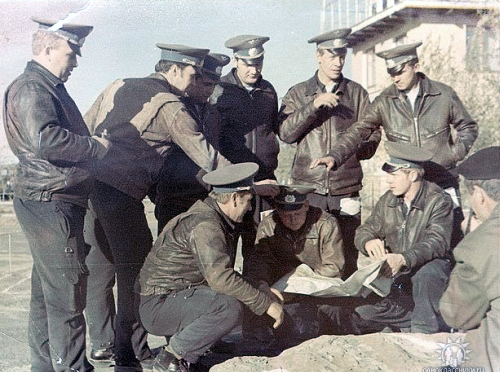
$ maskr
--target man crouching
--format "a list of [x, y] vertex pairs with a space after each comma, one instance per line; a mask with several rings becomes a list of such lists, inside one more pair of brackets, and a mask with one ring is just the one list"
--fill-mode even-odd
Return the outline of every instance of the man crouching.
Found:
[[140, 273], [140, 317], [145, 328], [151, 334], [170, 337], [169, 343], [157, 358], [154, 371], [189, 371], [189, 365], [197, 362], [199, 357], [240, 322], [243, 303], [259, 316], [266, 313], [275, 320], [274, 327], [280, 326], [284, 316], [282, 306], [272, 295], [255, 288], [234, 270], [238, 234], [236, 230], [243, 217], [251, 208], [253, 177], [258, 170], [258, 165], [253, 163], [239, 163], [207, 173], [203, 178], [204, 182], [214, 187], [207, 200], [197, 202], [185, 213], [181, 214], [170, 221], [159, 236]]

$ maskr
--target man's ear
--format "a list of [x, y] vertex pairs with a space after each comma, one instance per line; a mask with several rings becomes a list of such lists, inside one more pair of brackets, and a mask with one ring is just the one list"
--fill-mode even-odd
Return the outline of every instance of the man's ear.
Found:
[[476, 185], [474, 185], [473, 188], [473, 193], [475, 193], [477, 200], [480, 204], [483, 204], [485, 200], [485, 193], [483, 189]]
[[412, 182], [416, 182], [418, 179], [418, 173], [415, 171], [411, 171], [410, 174], [411, 180]]
[[417, 62], [414, 66], [415, 73], [416, 72], [420, 71], [420, 64]]
[[231, 62], [234, 67], [236, 68], [237, 66], [237, 58], [233, 56], [231, 58]]

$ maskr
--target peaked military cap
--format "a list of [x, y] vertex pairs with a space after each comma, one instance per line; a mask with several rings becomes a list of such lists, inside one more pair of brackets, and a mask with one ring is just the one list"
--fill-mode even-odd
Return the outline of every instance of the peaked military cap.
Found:
[[464, 161], [458, 165], [457, 169], [459, 174], [463, 175], [467, 180], [479, 180], [500, 179], [500, 146], [494, 146], [482, 149], [470, 156]]
[[240, 35], [229, 39], [224, 44], [226, 48], [232, 49], [235, 57], [251, 61], [256, 60], [262, 60], [264, 52], [263, 44], [271, 39], [269, 37], [254, 35]]
[[386, 151], [389, 156], [389, 160], [383, 165], [382, 170], [388, 173], [392, 173], [400, 169], [423, 169], [423, 164], [432, 159], [432, 154], [428, 151], [422, 148], [403, 143], [393, 142], [386, 142]]
[[415, 59], [418, 60], [416, 48], [422, 45], [422, 42], [416, 42], [414, 43], [405, 45], [401, 45], [394, 48], [376, 53], [376, 55], [386, 60], [386, 64], [387, 70], [389, 74], [395, 74], [400, 72], [404, 68], [404, 64]]
[[307, 201], [307, 195], [315, 191], [315, 188], [307, 186], [301, 185], [279, 185], [280, 191], [278, 195], [274, 199], [277, 207], [282, 210], [297, 210], [301, 208], [303, 204]]
[[93, 26], [76, 24], [72, 23], [64, 23], [63, 20], [55, 20], [33, 17], [32, 20], [39, 24], [39, 29], [47, 32], [51, 32], [55, 35], [65, 40], [73, 46], [76, 53], [81, 56], [81, 52], [80, 48], [83, 46], [85, 39], [90, 33], [93, 29]]
[[204, 60], [203, 66], [202, 73], [218, 81], [222, 73], [222, 68], [229, 63], [230, 57], [224, 54], [216, 53], [209, 53]]
[[[308, 43], [316, 43], [318, 49], [326, 49], [330, 50], [334, 54], [346, 53], [348, 51], [346, 49], [348, 45], [347, 36], [353, 31], [349, 28], [343, 28], [330, 31], [319, 35], [308, 40]], [[345, 51], [335, 51], [335, 50], [343, 49]]]
[[204, 59], [209, 52], [209, 49], [204, 49], [196, 48], [178, 44], [171, 44], [157, 43], [156, 46], [161, 49], [161, 59], [164, 60], [191, 65], [196, 68], [201, 68], [203, 65]]
[[229, 193], [248, 190], [251, 190], [253, 183], [253, 178], [259, 169], [258, 163], [246, 162], [244, 163], [240, 163], [217, 169], [206, 174], [202, 178], [205, 183], [212, 186], [214, 191], [218, 193]]

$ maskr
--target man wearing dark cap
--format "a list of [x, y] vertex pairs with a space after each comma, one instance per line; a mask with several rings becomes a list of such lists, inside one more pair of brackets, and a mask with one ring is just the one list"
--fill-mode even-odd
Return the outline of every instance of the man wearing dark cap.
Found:
[[293, 182], [313, 187], [317, 190], [310, 197], [310, 203], [332, 214], [337, 218], [343, 235], [345, 260], [345, 278], [356, 271], [357, 251], [354, 245], [354, 233], [360, 222], [360, 195], [363, 175], [360, 160], [368, 159], [374, 155], [380, 140], [380, 130], [375, 131], [363, 144], [344, 164], [336, 169], [311, 168], [311, 164], [315, 159], [327, 156], [346, 130], [354, 123], [359, 120], [369, 103], [368, 93], [362, 86], [344, 77], [342, 73], [348, 46], [347, 38], [352, 30], [347, 28], [334, 30], [315, 37], [307, 42], [317, 44], [316, 57], [319, 68], [313, 77], [292, 87], [283, 99], [279, 117], [280, 124], [279, 135], [284, 142], [297, 144], [292, 170]]
[[[246, 275], [258, 289], [267, 291], [278, 280], [301, 264], [306, 264], [320, 275], [333, 278], [342, 276], [344, 261], [342, 239], [338, 224], [334, 217], [319, 208], [310, 205], [306, 197], [314, 191], [312, 187], [297, 185], [280, 185], [280, 192], [274, 199], [275, 210], [263, 219], [258, 228], [254, 255], [248, 258]], [[319, 316], [322, 311], [317, 301], [313, 301], [310, 296], [298, 296], [285, 302], [286, 319], [285, 324], [272, 334], [268, 319], [260, 319], [250, 314], [245, 318], [243, 333], [248, 340], [264, 342], [269, 342], [275, 339], [278, 349], [292, 346], [310, 338], [316, 337], [325, 330], [319, 328]], [[322, 324], [329, 328], [330, 324]]]
[[85, 263], [86, 248], [83, 236], [83, 223], [88, 197], [92, 184], [89, 171], [95, 161], [104, 157], [109, 147], [108, 140], [91, 136], [76, 105], [67, 92], [64, 85], [77, 63], [85, 37], [90, 33], [93, 27], [34, 18], [40, 27], [33, 35], [33, 57], [22, 74], [5, 91], [3, 120], [8, 141], [13, 152], [19, 159], [15, 184], [14, 206], [18, 220], [28, 240], [33, 259], [29, 330], [32, 371], [93, 371], [85, 352], [85, 322], [84, 318], [86, 279], [88, 273]]
[[375, 303], [357, 307], [354, 314], [354, 323], [360, 333], [382, 330], [387, 327], [392, 330], [416, 333], [433, 333], [447, 329], [438, 311], [439, 300], [446, 287], [450, 269], [450, 240], [453, 221], [453, 204], [450, 196], [438, 186], [423, 179], [425, 162], [431, 159], [431, 153], [421, 148], [401, 143], [387, 142], [387, 152], [390, 157], [382, 169], [386, 172], [389, 189], [378, 201], [371, 215], [356, 231], [355, 242], [356, 246], [364, 255], [377, 260], [384, 259], [385, 263], [381, 270], [382, 275], [393, 279], [393, 286], [389, 295], [383, 299], [373, 294], [373, 299]]
[[[92, 206], [101, 225], [111, 252], [117, 279], [118, 297], [114, 339], [115, 371], [142, 371], [138, 360], [149, 359], [151, 354], [146, 342], [146, 335], [139, 323], [134, 310], [134, 283], [146, 256], [152, 247], [152, 235], [147, 223], [142, 200], [156, 183], [163, 165], [175, 148], [179, 148], [202, 169], [207, 172], [220, 166], [230, 164], [205, 138], [197, 121], [193, 118], [180, 98], [194, 81], [196, 75], [200, 75], [204, 59], [209, 51], [175, 44], [157, 44], [161, 51], [161, 57], [155, 68], [156, 73], [144, 78], [120, 79], [110, 84], [99, 96], [85, 116], [86, 123], [93, 133], [106, 137], [113, 145], [110, 151], [94, 169], [97, 180], [90, 198]], [[94, 270], [89, 279], [92, 283], [103, 286], [107, 283], [98, 270]], [[93, 321], [94, 315], [87, 313], [89, 322]], [[102, 319], [102, 314], [95, 314], [96, 319]]]
[[[267, 81], [263, 79], [261, 74], [264, 58], [264, 51], [263, 44], [268, 41], [269, 37], [253, 35], [239, 35], [226, 41], [225, 46], [233, 50], [233, 62], [235, 67], [226, 75], [222, 77], [210, 99], [210, 103], [214, 105], [222, 116], [222, 122], [221, 153], [233, 163], [247, 162], [251, 161], [259, 164], [259, 171], [255, 178], [256, 182], [265, 183], [275, 180], [274, 172], [277, 167], [277, 158], [279, 147], [276, 136], [277, 128], [278, 99], [274, 87]], [[245, 227], [243, 235], [243, 253], [245, 258], [252, 249], [255, 239], [256, 228], [260, 220], [260, 212], [269, 208], [267, 201], [258, 194], [254, 200], [253, 217], [250, 213], [245, 219]], [[274, 186], [269, 186], [261, 189], [262, 196], [269, 195], [273, 196], [277, 190]]]
[[[201, 178], [205, 172], [194, 162], [179, 147], [175, 147], [161, 170], [155, 196], [152, 200], [155, 204], [155, 215], [158, 222], [158, 234], [160, 234], [164, 226], [175, 216], [188, 210], [197, 200], [204, 199], [208, 196], [207, 186], [202, 183]], [[203, 134], [216, 149], [220, 150], [221, 123], [220, 114], [213, 106], [208, 103], [208, 99], [219, 82], [223, 67], [229, 63], [230, 58], [224, 54], [210, 53], [205, 57], [201, 75], [196, 77], [195, 82], [188, 87], [185, 93], [185, 97], [181, 98], [191, 116], [196, 120]]]
[[168, 345], [157, 356], [153, 371], [189, 371], [189, 364], [195, 364], [203, 353], [234, 328], [241, 320], [242, 305], [246, 305], [258, 315], [266, 314], [274, 320], [274, 328], [279, 327], [283, 319], [283, 310], [276, 293], [257, 290], [234, 269], [238, 236], [237, 227], [251, 207], [252, 191], [252, 179], [259, 169], [256, 163], [241, 163], [218, 169], [205, 175], [202, 180], [214, 189], [205, 201], [198, 201], [186, 212], [181, 214], [170, 221], [159, 236], [140, 273], [140, 316], [145, 328], [152, 334], [169, 337]]
[[346, 162], [372, 132], [382, 127], [386, 134], [388, 141], [406, 143], [425, 149], [432, 154], [432, 161], [427, 163], [425, 178], [439, 185], [451, 195], [455, 204], [455, 212], [454, 232], [452, 236], [452, 247], [456, 245], [461, 237], [460, 226], [463, 216], [460, 207], [460, 199], [456, 169], [457, 162], [465, 158], [477, 137], [478, 133], [477, 123], [472, 119], [452, 87], [430, 79], [420, 71], [417, 49], [422, 43], [418, 42], [399, 46], [376, 54], [384, 59], [393, 84], [382, 92], [369, 107], [359, 121], [349, 129], [335, 145], [327, 156], [314, 160], [311, 166], [326, 165], [327, 169], [335, 169]]
[[470, 205], [481, 222], [477, 228], [466, 236], [454, 250], [456, 265], [452, 271], [448, 287], [440, 300], [440, 310], [444, 319], [449, 326], [466, 333], [464, 343], [468, 345], [467, 361], [459, 367], [482, 367], [485, 372], [500, 371], [500, 276], [499, 272], [500, 258], [500, 147], [496, 146], [483, 149], [472, 155], [458, 166], [458, 171], [463, 177]]

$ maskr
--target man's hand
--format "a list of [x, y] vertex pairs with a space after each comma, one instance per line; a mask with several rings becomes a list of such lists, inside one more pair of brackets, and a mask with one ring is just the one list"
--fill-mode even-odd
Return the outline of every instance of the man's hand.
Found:
[[278, 195], [280, 190], [279, 191], [279, 187], [277, 184], [276, 180], [266, 179], [267, 180], [257, 181], [259, 182], [254, 182], [253, 187], [255, 193], [261, 196], [274, 197]]
[[274, 324], [273, 323], [273, 328], [275, 329], [279, 327], [283, 322], [284, 318], [284, 313], [282, 305], [276, 302], [273, 302], [269, 307], [266, 312], [269, 316], [276, 320]]
[[386, 260], [381, 270], [381, 274], [384, 276], [389, 278], [394, 276], [395, 275], [400, 271], [402, 267], [406, 265], [406, 262], [402, 254], [394, 254], [390, 253], [385, 256]]
[[311, 165], [310, 166], [311, 169], [316, 167], [320, 165], [323, 165], [327, 167], [327, 171], [330, 171], [335, 166], [335, 162], [334, 158], [330, 156], [325, 156], [327, 157], [318, 158], [312, 161]]
[[339, 101], [339, 95], [338, 95], [334, 93], [323, 93], [316, 97], [314, 101], [313, 102], [314, 107], [317, 109], [321, 107], [324, 107], [333, 108], [337, 106]]
[[276, 289], [271, 287], [270, 289], [270, 293], [271, 292], [280, 300], [283, 305], [284, 302], [284, 297], [280, 291]]
[[95, 155], [98, 160], [100, 160], [104, 158], [104, 157], [107, 153], [111, 145], [111, 142], [106, 139], [107, 138], [96, 136], [98, 135], [91, 136], [93, 137], [91, 138], [95, 141], [96, 145], [96, 148]]
[[388, 252], [384, 245], [384, 241], [383, 241], [379, 239], [375, 239], [368, 241], [365, 245], [365, 249], [368, 254], [369, 257], [378, 260], [383, 259]]

